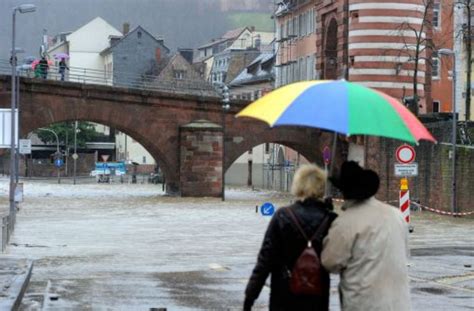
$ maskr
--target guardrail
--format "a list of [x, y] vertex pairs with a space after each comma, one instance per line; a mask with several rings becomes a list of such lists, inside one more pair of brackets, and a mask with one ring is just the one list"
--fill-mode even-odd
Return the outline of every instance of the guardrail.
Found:
[[[203, 79], [179, 79], [175, 78], [167, 79], [163, 79], [156, 75], [138, 75], [125, 72], [99, 70], [89, 68], [69, 67], [69, 70], [65, 70], [64, 81], [86, 84], [104, 85], [144, 90], [157, 91], [168, 91], [180, 93], [190, 93], [200, 95], [217, 96], [214, 87], [209, 83]], [[17, 74], [22, 77], [45, 79], [40, 76], [35, 76], [35, 72], [30, 64], [19, 64], [17, 67]], [[49, 65], [46, 76], [46, 80], [62, 81], [62, 76], [59, 71], [59, 67], [54, 65]], [[8, 60], [0, 60], [0, 74], [11, 75], [11, 66]]]

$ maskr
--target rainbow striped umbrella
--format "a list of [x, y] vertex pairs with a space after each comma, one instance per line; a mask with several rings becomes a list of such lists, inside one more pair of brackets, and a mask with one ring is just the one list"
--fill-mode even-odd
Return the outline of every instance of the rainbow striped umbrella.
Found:
[[415, 144], [422, 140], [437, 142], [422, 123], [402, 104], [397, 100], [377, 90], [343, 80], [320, 80], [293, 83], [277, 89], [252, 103], [237, 114], [237, 117], [251, 117], [264, 121], [273, 127], [278, 126], [298, 126], [315, 127], [328, 130], [347, 135], [372, 135], [392, 138]]

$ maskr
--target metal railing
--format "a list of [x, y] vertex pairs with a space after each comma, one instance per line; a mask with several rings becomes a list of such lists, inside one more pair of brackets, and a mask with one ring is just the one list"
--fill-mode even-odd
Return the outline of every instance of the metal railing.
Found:
[[[203, 79], [198, 78], [194, 79], [181, 79], [173, 78], [163, 79], [156, 75], [149, 75], [145, 74], [141, 75], [133, 74], [126, 72], [109, 71], [77, 67], [69, 67], [69, 70], [65, 70], [63, 81], [85, 84], [103, 85], [143, 90], [156, 91], [161, 91], [177, 93], [216, 97], [218, 95], [212, 85]], [[46, 78], [38, 73], [28, 64], [21, 64], [17, 66], [17, 72], [19, 76], [24, 77], [60, 81], [63, 79], [58, 66], [50, 65], [47, 71]], [[11, 66], [8, 60], [0, 60], [0, 74], [7, 75], [11, 75]]]

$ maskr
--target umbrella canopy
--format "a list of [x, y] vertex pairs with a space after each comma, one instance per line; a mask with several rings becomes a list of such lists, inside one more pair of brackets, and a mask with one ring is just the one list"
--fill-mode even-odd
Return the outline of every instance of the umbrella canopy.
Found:
[[70, 56], [66, 53], [60, 52], [62, 53], [57, 53], [53, 55], [55, 59], [68, 59], [69, 57]]
[[332, 131], [347, 135], [369, 135], [393, 138], [416, 144], [420, 140], [436, 141], [420, 121], [402, 104], [396, 99], [377, 90], [343, 80], [322, 80], [318, 81], [307, 81], [290, 84], [275, 90], [254, 102], [238, 113], [236, 117], [251, 117], [264, 121], [273, 127], [282, 125], [315, 127]]
[[[41, 59], [36, 59], [32, 61], [31, 64], [31, 68], [34, 69], [35, 69], [35, 67], [39, 64], [40, 60]], [[47, 60], [48, 65], [50, 65], [50, 66], [54, 64], [55, 63], [51, 60]]]

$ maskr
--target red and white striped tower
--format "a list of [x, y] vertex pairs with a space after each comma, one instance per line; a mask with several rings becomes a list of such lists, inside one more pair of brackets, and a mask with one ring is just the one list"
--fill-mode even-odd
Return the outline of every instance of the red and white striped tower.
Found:
[[[410, 57], [413, 52], [414, 45], [416, 41], [414, 31], [407, 28], [421, 29], [425, 7], [422, 0], [349, 0], [349, 10], [348, 51], [349, 61], [349, 79], [380, 90], [400, 100], [404, 96], [413, 96], [413, 77], [415, 66]], [[418, 95], [421, 99], [420, 104], [423, 104], [426, 64], [424, 59], [420, 59], [418, 69]]]
[[408, 187], [408, 182], [407, 178], [402, 178], [401, 181], [400, 189], [399, 204], [400, 210], [402, 213], [404, 218], [408, 225], [410, 222], [410, 199]]

